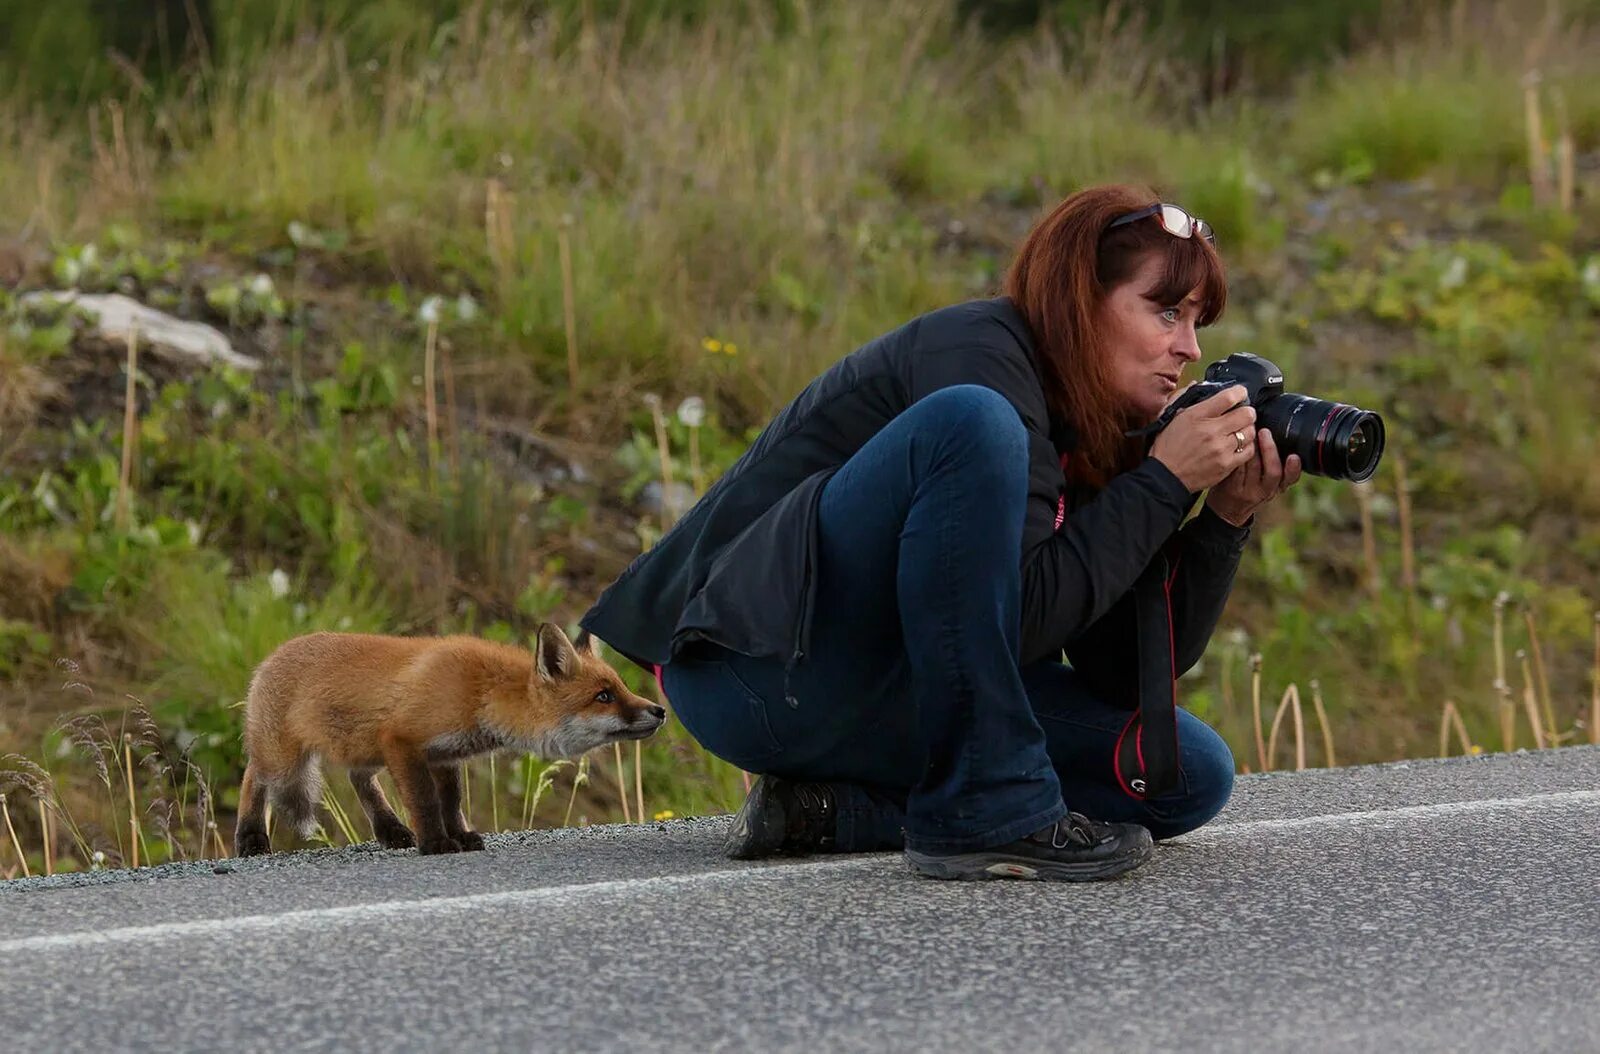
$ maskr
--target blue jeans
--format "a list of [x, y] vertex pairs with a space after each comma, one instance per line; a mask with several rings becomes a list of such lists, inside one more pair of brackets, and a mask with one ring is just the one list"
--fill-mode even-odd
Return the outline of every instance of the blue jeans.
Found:
[[1130, 714], [1096, 700], [1070, 667], [1048, 660], [1020, 667], [1020, 544], [1028, 474], [1027, 434], [1013, 407], [990, 388], [962, 385], [936, 391], [901, 413], [841, 466], [821, 494], [818, 581], [810, 653], [791, 673], [787, 703], [783, 661], [702, 645], [661, 669], [663, 688], [680, 721], [708, 751], [748, 771], [835, 785], [839, 808], [837, 847], [842, 852], [908, 848], [936, 852], [968, 851], [1003, 844], [1049, 825], [1071, 808], [1097, 819], [1138, 822], [1162, 838], [1195, 828], [1218, 813], [1232, 789], [1233, 761], [1226, 744], [1204, 722], [1179, 711], [1182, 777], [1176, 793], [1142, 802], [1123, 794], [1112, 775], [1113, 744]]

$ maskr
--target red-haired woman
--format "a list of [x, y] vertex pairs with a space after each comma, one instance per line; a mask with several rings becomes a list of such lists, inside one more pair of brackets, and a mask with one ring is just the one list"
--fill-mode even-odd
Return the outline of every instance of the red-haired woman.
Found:
[[1298, 458], [1283, 461], [1237, 386], [1182, 411], [1152, 440], [1127, 434], [1155, 420], [1179, 390], [1185, 367], [1201, 358], [1195, 330], [1216, 320], [1225, 303], [1225, 275], [1207, 225], [1140, 188], [1102, 185], [1070, 195], [1031, 231], [1010, 266], [1003, 296], [937, 309], [869, 342], [811, 381], [687, 515], [604, 592], [581, 625], [657, 675], [679, 719], [707, 750], [761, 777], [728, 830], [727, 855], [903, 849], [914, 871], [941, 878], [1108, 879], [1148, 860], [1155, 839], [1193, 829], [1218, 813], [1232, 790], [1234, 764], [1227, 746], [1208, 726], [1176, 706], [1174, 682], [1201, 657], [1228, 595], [1255, 511], [1300, 477]]

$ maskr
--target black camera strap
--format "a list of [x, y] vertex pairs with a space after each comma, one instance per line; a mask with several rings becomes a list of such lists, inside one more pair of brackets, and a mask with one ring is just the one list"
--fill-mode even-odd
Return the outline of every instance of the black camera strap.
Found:
[[1119, 735], [1114, 754], [1115, 776], [1125, 793], [1142, 800], [1177, 789], [1180, 765], [1178, 746], [1174, 642], [1170, 592], [1177, 563], [1169, 572], [1167, 556], [1159, 552], [1135, 583], [1133, 587], [1136, 629], [1138, 708]]

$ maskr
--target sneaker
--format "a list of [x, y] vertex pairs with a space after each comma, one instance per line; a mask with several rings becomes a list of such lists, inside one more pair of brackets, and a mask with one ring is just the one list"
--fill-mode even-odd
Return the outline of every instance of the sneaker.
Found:
[[836, 800], [833, 789], [826, 784], [793, 782], [768, 775], [761, 775], [752, 787], [742, 807], [734, 817], [724, 843], [724, 854], [729, 858], [742, 860], [780, 854], [800, 854], [831, 851], [835, 843]]
[[1059, 821], [1016, 841], [987, 849], [946, 854], [906, 850], [906, 858], [912, 869], [926, 876], [947, 879], [1015, 878], [1066, 881], [1088, 881], [1112, 878], [1140, 866], [1153, 856], [1153, 840], [1147, 828], [1131, 823], [1101, 823], [1071, 812]]

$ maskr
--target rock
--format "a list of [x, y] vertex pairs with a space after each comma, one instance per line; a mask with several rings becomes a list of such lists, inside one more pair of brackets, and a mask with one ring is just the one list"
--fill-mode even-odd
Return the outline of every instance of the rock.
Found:
[[261, 363], [254, 358], [235, 351], [225, 335], [209, 325], [181, 320], [120, 294], [84, 294], [73, 291], [40, 291], [23, 295], [21, 302], [69, 303], [95, 317], [98, 335], [108, 340], [126, 343], [132, 330], [137, 328], [141, 349], [161, 356], [207, 365], [216, 362], [251, 371], [259, 370]]

